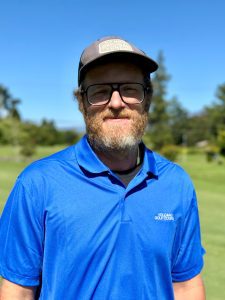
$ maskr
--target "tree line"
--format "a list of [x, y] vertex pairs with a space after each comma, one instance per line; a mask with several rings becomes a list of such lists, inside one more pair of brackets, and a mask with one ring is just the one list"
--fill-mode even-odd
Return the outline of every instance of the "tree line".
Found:
[[8, 89], [2, 85], [0, 85], [0, 145], [7, 145], [20, 146], [21, 150], [21, 154], [25, 156], [29, 156], [33, 154], [37, 145], [47, 146], [64, 144], [65, 145], [69, 145], [75, 143], [79, 138], [79, 134], [76, 130], [72, 129], [64, 130], [59, 130], [55, 125], [54, 121], [50, 120], [43, 119], [39, 125], [33, 122], [27, 121], [22, 120], [19, 110], [19, 105], [21, 104], [21, 100], [13, 98], [10, 93]]
[[149, 117], [149, 126], [147, 134], [147, 138], [154, 149], [161, 150], [170, 145], [193, 147], [199, 144], [205, 145], [207, 147], [207, 151], [212, 152], [212, 154], [220, 153], [221, 155], [225, 155], [225, 83], [221, 84], [216, 88], [215, 99], [211, 105], [203, 107], [201, 111], [192, 115], [187, 109], [183, 107], [181, 103], [177, 98], [167, 99], [167, 87], [170, 77], [165, 67], [163, 54], [161, 51], [158, 58], [159, 68], [152, 79], [154, 91]]
[[[145, 141], [155, 150], [162, 151], [166, 148], [174, 146], [181, 146], [193, 147], [200, 142], [204, 142], [213, 152], [218, 152], [225, 156], [225, 83], [219, 85], [216, 89], [215, 99], [211, 105], [203, 107], [199, 113], [192, 114], [185, 108], [177, 98], [167, 99], [167, 88], [170, 78], [165, 66], [163, 53], [160, 52], [158, 58], [159, 68], [152, 79], [154, 92], [149, 115], [149, 125], [145, 137]], [[21, 104], [21, 100], [11, 96], [8, 89], [0, 84], [0, 144], [7, 144], [20, 146], [25, 155], [32, 154], [36, 145], [74, 144], [79, 138], [80, 134], [73, 129], [69, 130], [59, 130], [55, 125], [54, 121], [50, 121], [45, 119], [38, 125], [33, 122], [29, 122], [22, 120], [19, 110], [19, 105]]]

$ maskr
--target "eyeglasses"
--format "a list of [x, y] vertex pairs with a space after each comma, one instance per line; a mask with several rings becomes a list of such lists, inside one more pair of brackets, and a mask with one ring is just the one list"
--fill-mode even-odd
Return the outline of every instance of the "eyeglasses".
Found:
[[98, 106], [107, 104], [111, 99], [112, 95], [114, 91], [118, 91], [121, 98], [124, 103], [129, 104], [139, 104], [144, 101], [146, 91], [149, 89], [142, 84], [140, 83], [105, 83], [103, 84], [94, 84], [89, 86], [84, 90], [80, 91], [84, 94], [86, 94], [88, 103], [93, 106]]

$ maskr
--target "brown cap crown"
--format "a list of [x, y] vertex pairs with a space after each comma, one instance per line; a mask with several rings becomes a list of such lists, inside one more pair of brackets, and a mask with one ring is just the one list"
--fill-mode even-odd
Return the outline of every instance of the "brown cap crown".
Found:
[[107, 36], [99, 39], [85, 49], [81, 55], [78, 70], [78, 85], [80, 85], [84, 77], [86, 71], [97, 63], [104, 61], [108, 61], [117, 59], [117, 58], [129, 60], [132, 62], [134, 62], [144, 68], [147, 72], [151, 73], [157, 70], [158, 66], [156, 62], [148, 56], [141, 50], [129, 42], [117, 36]]

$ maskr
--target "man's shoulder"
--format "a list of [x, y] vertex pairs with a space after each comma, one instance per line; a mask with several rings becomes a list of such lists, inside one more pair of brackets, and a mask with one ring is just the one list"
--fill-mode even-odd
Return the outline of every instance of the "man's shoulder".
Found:
[[171, 168], [173, 168], [177, 170], [184, 171], [182, 167], [178, 164], [176, 162], [172, 161], [167, 158], [163, 156], [159, 153], [154, 151], [152, 151], [157, 167], [162, 167], [160, 168], [165, 167], [173, 169]]
[[42, 158], [33, 162], [26, 167], [21, 173], [19, 176], [19, 178], [26, 181], [32, 178], [38, 179], [40, 177], [52, 175], [58, 173], [63, 167], [68, 166], [72, 164], [75, 165], [76, 158], [75, 155], [75, 145], [72, 145], [61, 150], [48, 156]]
[[151, 150], [147, 148], [147, 155], [149, 156], [151, 155], [154, 159], [154, 160], [159, 176], [166, 175], [174, 179], [176, 176], [176, 178], [184, 180], [191, 183], [191, 180], [189, 175], [183, 167], [176, 162], [174, 162], [163, 156], [159, 153]]

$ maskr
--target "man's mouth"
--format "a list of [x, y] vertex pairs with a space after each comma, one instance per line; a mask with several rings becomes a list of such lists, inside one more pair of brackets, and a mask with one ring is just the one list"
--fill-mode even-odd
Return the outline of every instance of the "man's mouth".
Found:
[[122, 121], [120, 122], [124, 121], [122, 122], [127, 121], [131, 118], [125, 117], [107, 117], [103, 119], [105, 120], [103, 121], [107, 121], [105, 122], [109, 121], [113, 121], [117, 122]]
[[108, 120], [123, 120], [126, 119], [124, 120], [128, 119], [126, 120], [130, 119], [130, 117], [126, 115], [116, 115], [118, 116], [114, 115], [116, 116], [111, 115], [107, 115], [109, 116], [106, 116], [102, 119], [106, 120], [110, 119]]

